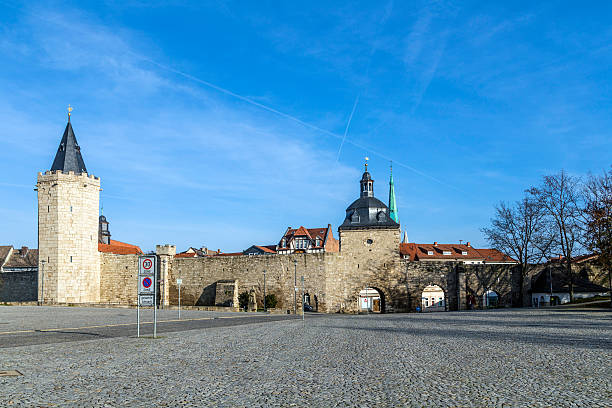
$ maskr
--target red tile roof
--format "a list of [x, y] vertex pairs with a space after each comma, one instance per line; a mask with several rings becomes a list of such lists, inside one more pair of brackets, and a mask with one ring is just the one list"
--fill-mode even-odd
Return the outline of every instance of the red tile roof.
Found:
[[514, 259], [503, 253], [495, 249], [476, 249], [484, 258], [484, 262], [516, 262]]
[[193, 258], [197, 257], [197, 254], [194, 252], [186, 252], [182, 253], [177, 253], [175, 256], [175, 258]]
[[282, 239], [279, 243], [279, 249], [289, 248], [289, 244], [294, 237], [299, 236], [307, 236], [315, 245], [317, 237], [321, 239], [321, 244], [318, 248], [325, 246], [327, 252], [338, 252], [338, 241], [333, 237], [333, 233], [331, 230], [331, 225], [328, 224], [328, 228], [310, 228], [306, 229], [305, 227], [301, 226], [297, 229], [288, 228], [283, 237], [286, 241], [286, 247], [281, 247]]
[[400, 255], [403, 257], [407, 256], [411, 260], [475, 260], [485, 262], [517, 262], [501, 252], [494, 249], [477, 249], [465, 244], [427, 244], [405, 243], [400, 243]]
[[276, 250], [271, 248], [275, 248], [275, 246], [274, 245], [262, 246], [255, 245], [255, 247], [261, 250], [266, 253], [276, 253]]
[[131, 254], [142, 254], [143, 252], [139, 247], [134, 245], [125, 243], [111, 239], [110, 244], [106, 244], [98, 243], [98, 251], [100, 252], [118, 254], [124, 255]]
[[233, 253], [220, 253], [214, 256], [237, 256], [244, 255], [244, 253], [242, 252], [237, 252]]

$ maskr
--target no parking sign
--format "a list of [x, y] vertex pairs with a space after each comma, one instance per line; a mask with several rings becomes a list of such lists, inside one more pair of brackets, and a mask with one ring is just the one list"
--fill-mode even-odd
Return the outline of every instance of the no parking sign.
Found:
[[143, 275], [139, 276], [139, 294], [153, 294], [154, 292], [154, 275]]

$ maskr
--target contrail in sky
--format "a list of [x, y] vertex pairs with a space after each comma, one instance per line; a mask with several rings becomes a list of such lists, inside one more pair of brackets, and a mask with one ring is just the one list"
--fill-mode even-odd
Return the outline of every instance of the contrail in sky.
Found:
[[336, 163], [337, 162], [339, 161], [340, 154], [347, 135], [350, 125], [352, 119], [359, 101], [359, 95], [357, 95], [351, 112], [348, 120], [340, 146], [337, 155]]
[[[343, 136], [304, 121], [296, 117], [273, 108], [214, 84], [169, 66], [162, 64], [147, 57], [141, 54], [136, 53], [128, 49], [124, 52], [169, 72], [176, 74], [230, 96], [275, 114], [318, 132], [341, 140], [341, 149], [345, 142], [386, 160], [392, 160], [397, 165], [452, 189], [462, 191], [456, 187], [432, 176], [425, 173], [396, 159], [393, 159], [369, 147], [346, 139], [347, 133], [360, 96], [357, 97]], [[43, 16], [30, 10], [23, 10], [11, 4], [7, 5], [25, 12], [41, 20], [61, 26], [66, 26], [61, 19], [50, 19]], [[81, 31], [78, 27], [71, 26], [70, 30]], [[5, 2], [0, 0], [0, 4]], [[338, 155], [340, 154], [340, 149]]]
[[[296, 117], [273, 108], [214, 84], [196, 77], [192, 75], [157, 62], [146, 57], [128, 50], [126, 52], [138, 58], [162, 69], [179, 75], [230, 96], [234, 97], [247, 103], [273, 113], [302, 125], [313, 130], [344, 141], [344, 137], [338, 134], [304, 121]], [[367, 146], [348, 140], [347, 143], [371, 153], [388, 161], [392, 161], [396, 164], [413, 172], [454, 190], [464, 192], [455, 186], [447, 183], [437, 178], [423, 172], [396, 159], [394, 159]], [[357, 106], [355, 102], [354, 108]]]

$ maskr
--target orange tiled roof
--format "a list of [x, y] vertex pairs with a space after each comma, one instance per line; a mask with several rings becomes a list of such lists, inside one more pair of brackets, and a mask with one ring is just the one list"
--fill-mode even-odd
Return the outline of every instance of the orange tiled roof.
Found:
[[485, 262], [516, 262], [515, 260], [502, 252], [495, 249], [476, 249], [483, 257]]
[[510, 257], [495, 249], [477, 249], [466, 244], [428, 244], [406, 243], [400, 243], [400, 254], [402, 257], [406, 256], [411, 260], [477, 260], [485, 262], [517, 262]]
[[193, 258], [197, 257], [197, 254], [194, 252], [186, 252], [182, 253], [179, 253], [175, 255], [175, 258]]
[[243, 252], [237, 252], [233, 253], [220, 253], [213, 256], [239, 256], [244, 255]]
[[263, 252], [270, 253], [276, 253], [276, 251], [270, 248], [275, 247], [270, 245], [268, 246], [261, 246], [255, 245], [255, 247], [263, 251]]
[[[286, 246], [295, 236], [306, 236], [312, 241], [316, 241], [317, 237], [321, 239], [321, 248], [324, 245], [328, 229], [331, 233], [331, 225], [326, 228], [309, 228], [307, 229], [301, 225], [298, 229], [294, 229], [288, 228], [283, 238], [287, 239], [286, 240]], [[327, 244], [331, 244], [330, 252], [334, 250], [334, 244], [336, 240], [333, 238], [333, 234], [330, 233]]]
[[118, 254], [126, 255], [129, 254], [142, 254], [143, 252], [138, 246], [110, 239], [110, 244], [106, 244], [98, 243], [98, 251], [100, 252]]

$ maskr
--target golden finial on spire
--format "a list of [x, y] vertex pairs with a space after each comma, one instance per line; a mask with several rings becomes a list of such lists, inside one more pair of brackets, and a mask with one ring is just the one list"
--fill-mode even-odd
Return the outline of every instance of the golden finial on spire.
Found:
[[365, 170], [367, 173], [367, 169], [369, 157], [366, 156], [365, 159]]
[[68, 115], [68, 121], [70, 122], [71, 113], [73, 109], [69, 103], [68, 109], [67, 107]]

